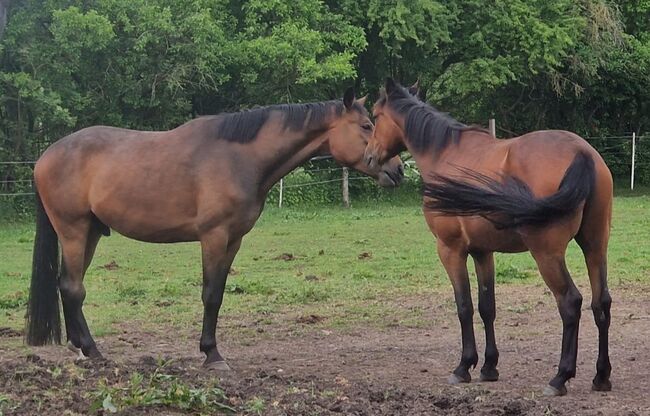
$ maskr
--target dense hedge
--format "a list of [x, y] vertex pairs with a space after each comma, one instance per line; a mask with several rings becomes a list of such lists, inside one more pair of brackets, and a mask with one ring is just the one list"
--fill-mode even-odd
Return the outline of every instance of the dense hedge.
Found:
[[[0, 162], [34, 160], [48, 144], [71, 132], [90, 125], [102, 124], [139, 129], [170, 129], [196, 116], [275, 103], [318, 101], [339, 97], [350, 84], [374, 101], [387, 74], [409, 84], [418, 78], [431, 103], [465, 122], [483, 124], [496, 117], [499, 137], [508, 137], [533, 130], [555, 128], [595, 137], [647, 132], [650, 124], [650, 1], [633, 0], [315, 0], [3, 0], [0, 7], [8, 6], [5, 30], [0, 20]], [[592, 142], [602, 152], [618, 179], [630, 176], [629, 145], [614, 147], [606, 139]], [[0, 193], [21, 191], [30, 172], [20, 165], [0, 165]], [[315, 203], [336, 199], [335, 184], [312, 189], [296, 188], [287, 194], [287, 199]], [[650, 148], [640, 141], [637, 180], [650, 185]], [[361, 181], [353, 183], [353, 196], [374, 193]], [[289, 180], [316, 180], [320, 176], [297, 172]]]

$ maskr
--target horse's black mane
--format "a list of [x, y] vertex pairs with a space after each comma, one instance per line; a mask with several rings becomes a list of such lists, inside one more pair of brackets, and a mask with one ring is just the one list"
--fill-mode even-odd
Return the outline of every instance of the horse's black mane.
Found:
[[480, 127], [468, 126], [456, 120], [446, 113], [441, 112], [411, 94], [406, 88], [397, 85], [390, 93], [384, 94], [377, 104], [382, 105], [387, 104], [392, 110], [404, 117], [404, 127], [406, 138], [414, 151], [420, 152], [428, 150], [432, 145], [437, 152], [443, 149], [450, 143], [459, 141], [461, 132], [467, 130], [475, 130], [486, 131]]
[[[238, 112], [220, 114], [212, 117], [215, 121], [215, 135], [219, 139], [231, 142], [246, 143], [253, 141], [257, 136], [262, 127], [274, 111], [284, 115], [283, 129], [300, 130], [304, 128], [317, 128], [323, 125], [328, 118], [333, 114], [338, 117], [343, 113], [345, 107], [341, 99], [321, 102], [298, 104], [283, 104], [266, 106]], [[354, 100], [352, 108], [363, 114], [367, 114], [366, 109]]]

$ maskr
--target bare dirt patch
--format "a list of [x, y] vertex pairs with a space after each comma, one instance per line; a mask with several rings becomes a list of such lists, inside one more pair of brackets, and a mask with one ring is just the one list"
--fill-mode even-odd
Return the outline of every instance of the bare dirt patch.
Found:
[[[64, 347], [22, 348], [17, 338], [0, 338], [0, 393], [5, 414], [32, 415], [88, 414], [100, 385], [125, 387], [136, 373], [146, 378], [158, 374], [173, 377], [193, 389], [205, 389], [215, 384], [225, 391], [223, 403], [241, 414], [298, 415], [468, 415], [650, 415], [650, 384], [646, 376], [650, 361], [647, 344], [650, 332], [650, 287], [615, 287], [610, 340], [614, 391], [607, 393], [590, 392], [597, 350], [596, 330], [587, 300], [583, 309], [577, 377], [570, 382], [568, 396], [558, 398], [539, 397], [542, 388], [556, 370], [561, 339], [561, 324], [554, 302], [543, 286], [510, 286], [498, 287], [497, 339], [500, 350], [500, 381], [493, 383], [472, 382], [461, 386], [447, 386], [446, 378], [459, 359], [460, 338], [451, 295], [445, 292], [435, 299], [414, 296], [390, 301], [398, 308], [421, 311], [424, 325], [407, 326], [395, 323], [387, 316], [385, 325], [341, 329], [296, 323], [296, 312], [279, 315], [273, 324], [263, 325], [254, 318], [223, 317], [220, 339], [222, 353], [228, 358], [233, 372], [214, 374], [200, 368], [202, 358], [198, 351], [198, 326], [190, 332], [164, 328], [152, 333], [143, 332], [137, 325], [123, 327], [123, 333], [100, 338], [98, 344], [108, 361], [76, 363]], [[155, 405], [124, 408], [121, 414], [151, 415], [158, 414], [194, 414], [198, 412], [171, 405]], [[477, 338], [481, 352], [484, 338], [480, 319], [475, 318]], [[243, 331], [261, 325], [264, 331]], [[471, 374], [478, 380], [478, 368]], [[587, 299], [589, 291], [581, 288]]]

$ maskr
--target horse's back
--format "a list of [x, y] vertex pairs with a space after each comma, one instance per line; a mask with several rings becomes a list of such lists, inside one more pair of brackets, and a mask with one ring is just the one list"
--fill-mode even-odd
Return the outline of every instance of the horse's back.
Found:
[[105, 126], [94, 126], [80, 130], [62, 138], [48, 147], [35, 164], [34, 175], [36, 184], [41, 194], [65, 187], [69, 193], [72, 189], [82, 187], [84, 181], [88, 181], [101, 166], [113, 160], [124, 158], [137, 158], [150, 140], [161, 136], [162, 132], [144, 132]]

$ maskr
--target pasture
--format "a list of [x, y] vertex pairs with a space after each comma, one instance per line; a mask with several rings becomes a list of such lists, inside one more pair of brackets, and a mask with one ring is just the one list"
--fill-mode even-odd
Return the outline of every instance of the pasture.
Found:
[[[609, 280], [613, 298], [611, 340], [613, 392], [589, 392], [597, 349], [596, 330], [589, 307], [590, 293], [583, 258], [576, 244], [571, 244], [566, 261], [584, 298], [577, 374], [566, 397], [550, 399], [539, 396], [556, 363], [562, 327], [554, 302], [528, 254], [497, 255], [497, 342], [501, 350], [499, 382], [480, 384], [476, 368], [470, 385], [448, 386], [445, 381], [460, 355], [459, 329], [451, 286], [436, 256], [434, 239], [426, 228], [417, 199], [395, 205], [380, 203], [355, 204], [350, 210], [335, 207], [266, 209], [256, 227], [245, 238], [230, 275], [217, 332], [220, 346], [235, 371], [217, 374], [202, 370], [198, 342], [202, 317], [200, 249], [198, 243], [159, 245], [141, 243], [115, 235], [102, 239], [86, 277], [86, 317], [107, 361], [75, 363], [73, 354], [63, 347], [26, 347], [21, 339], [30, 273], [33, 232], [32, 223], [3, 224], [0, 233], [0, 414], [86, 414], [99, 411], [135, 414], [210, 414], [217, 410], [246, 414], [463, 414], [598, 414], [646, 414], [650, 413], [649, 383], [645, 374], [650, 361], [645, 343], [650, 329], [650, 197], [641, 194], [616, 196], [609, 254]], [[481, 365], [484, 342], [481, 320], [476, 312], [474, 318]]]

